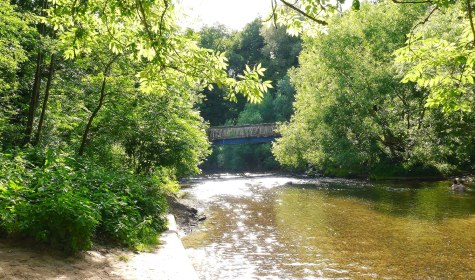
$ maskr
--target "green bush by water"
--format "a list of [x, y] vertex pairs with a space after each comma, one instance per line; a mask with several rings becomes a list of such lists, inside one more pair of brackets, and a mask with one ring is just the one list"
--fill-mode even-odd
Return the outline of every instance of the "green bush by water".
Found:
[[165, 195], [161, 187], [164, 183], [160, 179], [141, 176], [118, 170], [111, 170], [91, 163], [78, 161], [65, 155], [51, 153], [38, 154], [33, 151], [24, 153], [0, 154], [0, 230], [11, 236], [32, 238], [71, 253], [90, 248], [94, 238], [131, 247], [135, 247], [156, 242], [157, 233], [165, 229], [166, 221], [163, 216], [167, 209]]

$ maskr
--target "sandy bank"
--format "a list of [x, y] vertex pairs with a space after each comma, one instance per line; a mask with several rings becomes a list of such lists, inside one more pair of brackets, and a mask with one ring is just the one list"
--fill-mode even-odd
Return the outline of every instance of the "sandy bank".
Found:
[[[178, 236], [176, 224], [173, 220], [170, 224], [170, 229], [162, 234], [160, 240], [161, 245], [151, 252], [135, 252], [128, 250], [96, 246], [91, 250], [74, 257], [66, 257], [59, 252], [43, 248], [37, 248], [16, 242], [11, 242], [0, 239], [0, 279], [16, 280], [31, 279], [71, 279], [76, 280], [91, 279], [112, 279], [116, 280], [157, 279], [163, 280], [186, 279], [198, 279]], [[188, 231], [196, 222], [197, 214], [194, 208], [183, 205], [176, 201], [172, 212], [179, 214], [179, 219], [184, 232]]]

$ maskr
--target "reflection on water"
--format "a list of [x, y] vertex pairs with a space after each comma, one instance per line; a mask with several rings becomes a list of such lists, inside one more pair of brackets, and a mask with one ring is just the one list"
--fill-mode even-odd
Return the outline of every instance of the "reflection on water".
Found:
[[450, 182], [420, 184], [400, 183], [371, 184], [357, 181], [322, 179], [311, 181], [285, 177], [249, 177], [205, 180], [196, 182], [188, 194], [208, 205], [208, 219], [201, 229], [184, 238], [184, 243], [201, 279], [351, 279], [386, 278], [390, 279], [441, 278], [475, 279], [475, 191], [456, 195], [449, 190]]

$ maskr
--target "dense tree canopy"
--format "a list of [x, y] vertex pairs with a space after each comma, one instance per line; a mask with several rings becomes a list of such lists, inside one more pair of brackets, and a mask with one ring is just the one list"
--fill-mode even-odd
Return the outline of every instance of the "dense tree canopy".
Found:
[[362, 5], [360, 11], [348, 11], [341, 17], [331, 18], [327, 33], [305, 39], [304, 50], [300, 58], [301, 67], [291, 73], [292, 79], [297, 89], [297, 100], [295, 104], [295, 114], [290, 123], [281, 127], [283, 138], [277, 141], [273, 151], [279, 161], [296, 167], [310, 165], [327, 174], [342, 175], [404, 175], [421, 172], [432, 174], [452, 172], [458, 168], [471, 170], [473, 162], [473, 116], [445, 115], [438, 110], [427, 110], [425, 105], [429, 96], [428, 91], [412, 83], [401, 84], [399, 70], [394, 64], [392, 53], [405, 45], [405, 36], [426, 10], [425, 6], [380, 3]]
[[[397, 61], [401, 64], [404, 77], [401, 82], [417, 82], [420, 87], [428, 89], [430, 95], [426, 102], [426, 106], [430, 108], [441, 108], [445, 112], [451, 112], [461, 110], [469, 112], [473, 97], [473, 53], [475, 33], [475, 22], [472, 1], [422, 0], [392, 0], [391, 2], [401, 5], [417, 6], [424, 5], [427, 9], [424, 15], [414, 22], [413, 27], [408, 34], [406, 46], [397, 51]], [[281, 0], [272, 0], [273, 8], [272, 16], [275, 23], [287, 26], [289, 31], [293, 34], [304, 34], [308, 36], [315, 36], [321, 32], [326, 33], [329, 23], [334, 16], [341, 16], [343, 12], [342, 8], [345, 1], [332, 2], [319, 0], [315, 1], [303, 0], [292, 2]], [[360, 1], [356, 0], [352, 2], [352, 10], [360, 10]]]

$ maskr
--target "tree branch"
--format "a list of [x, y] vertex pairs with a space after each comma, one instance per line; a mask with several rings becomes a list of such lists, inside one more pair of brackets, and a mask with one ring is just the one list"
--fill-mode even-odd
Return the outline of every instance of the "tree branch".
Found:
[[309, 19], [322, 25], [328, 25], [328, 23], [326, 21], [320, 20], [310, 15], [304, 11], [300, 9], [294, 5], [284, 0], [280, 0], [284, 5], [290, 8], [304, 16]]
[[151, 42], [151, 45], [152, 47], [155, 51], [156, 55], [159, 55], [159, 51], [156, 46], [155, 37], [153, 33], [152, 32], [146, 17], [146, 13], [142, 3], [140, 0], [136, 0], [138, 1], [135, 1], [137, 10], [138, 11], [138, 15], [144, 26], [146, 32]]
[[417, 27], [426, 23], [427, 23], [430, 18], [435, 11], [438, 10], [438, 6], [436, 5], [435, 4], [429, 13], [425, 18], [425, 19], [419, 22], [412, 28], [411, 33], [413, 33], [413, 32]]
[[392, 0], [393, 3], [400, 4], [417, 4], [428, 3], [432, 3], [432, 1], [430, 0], [413, 1], [406, 1]]
[[411, 46], [412, 38], [417, 27], [426, 23], [427, 23], [430, 18], [438, 8], [438, 6], [436, 5], [434, 5], [430, 12], [428, 14], [425, 18], [425, 19], [419, 22], [411, 29], [410, 36], [408, 42], [408, 47], [411, 52], [415, 55], [417, 54], [412, 50]]
[[277, 0], [271, 0], [271, 6], [272, 12], [269, 16], [268, 18], [261, 20], [264, 22], [266, 22], [272, 20], [273, 22], [274, 27], [277, 28], [277, 16], [276, 12], [277, 6]]
[[166, 13], [169, 6], [169, 4], [168, 0], [164, 0], [164, 4], [165, 6], [160, 18], [160, 19], [159, 36], [162, 37], [162, 32], [164, 20], [164, 17]]
[[470, 0], [467, 0], [467, 7], [469, 18], [471, 30], [474, 37], [473, 41], [475, 46], [475, 29], [473, 21], [472, 7], [470, 3]]

